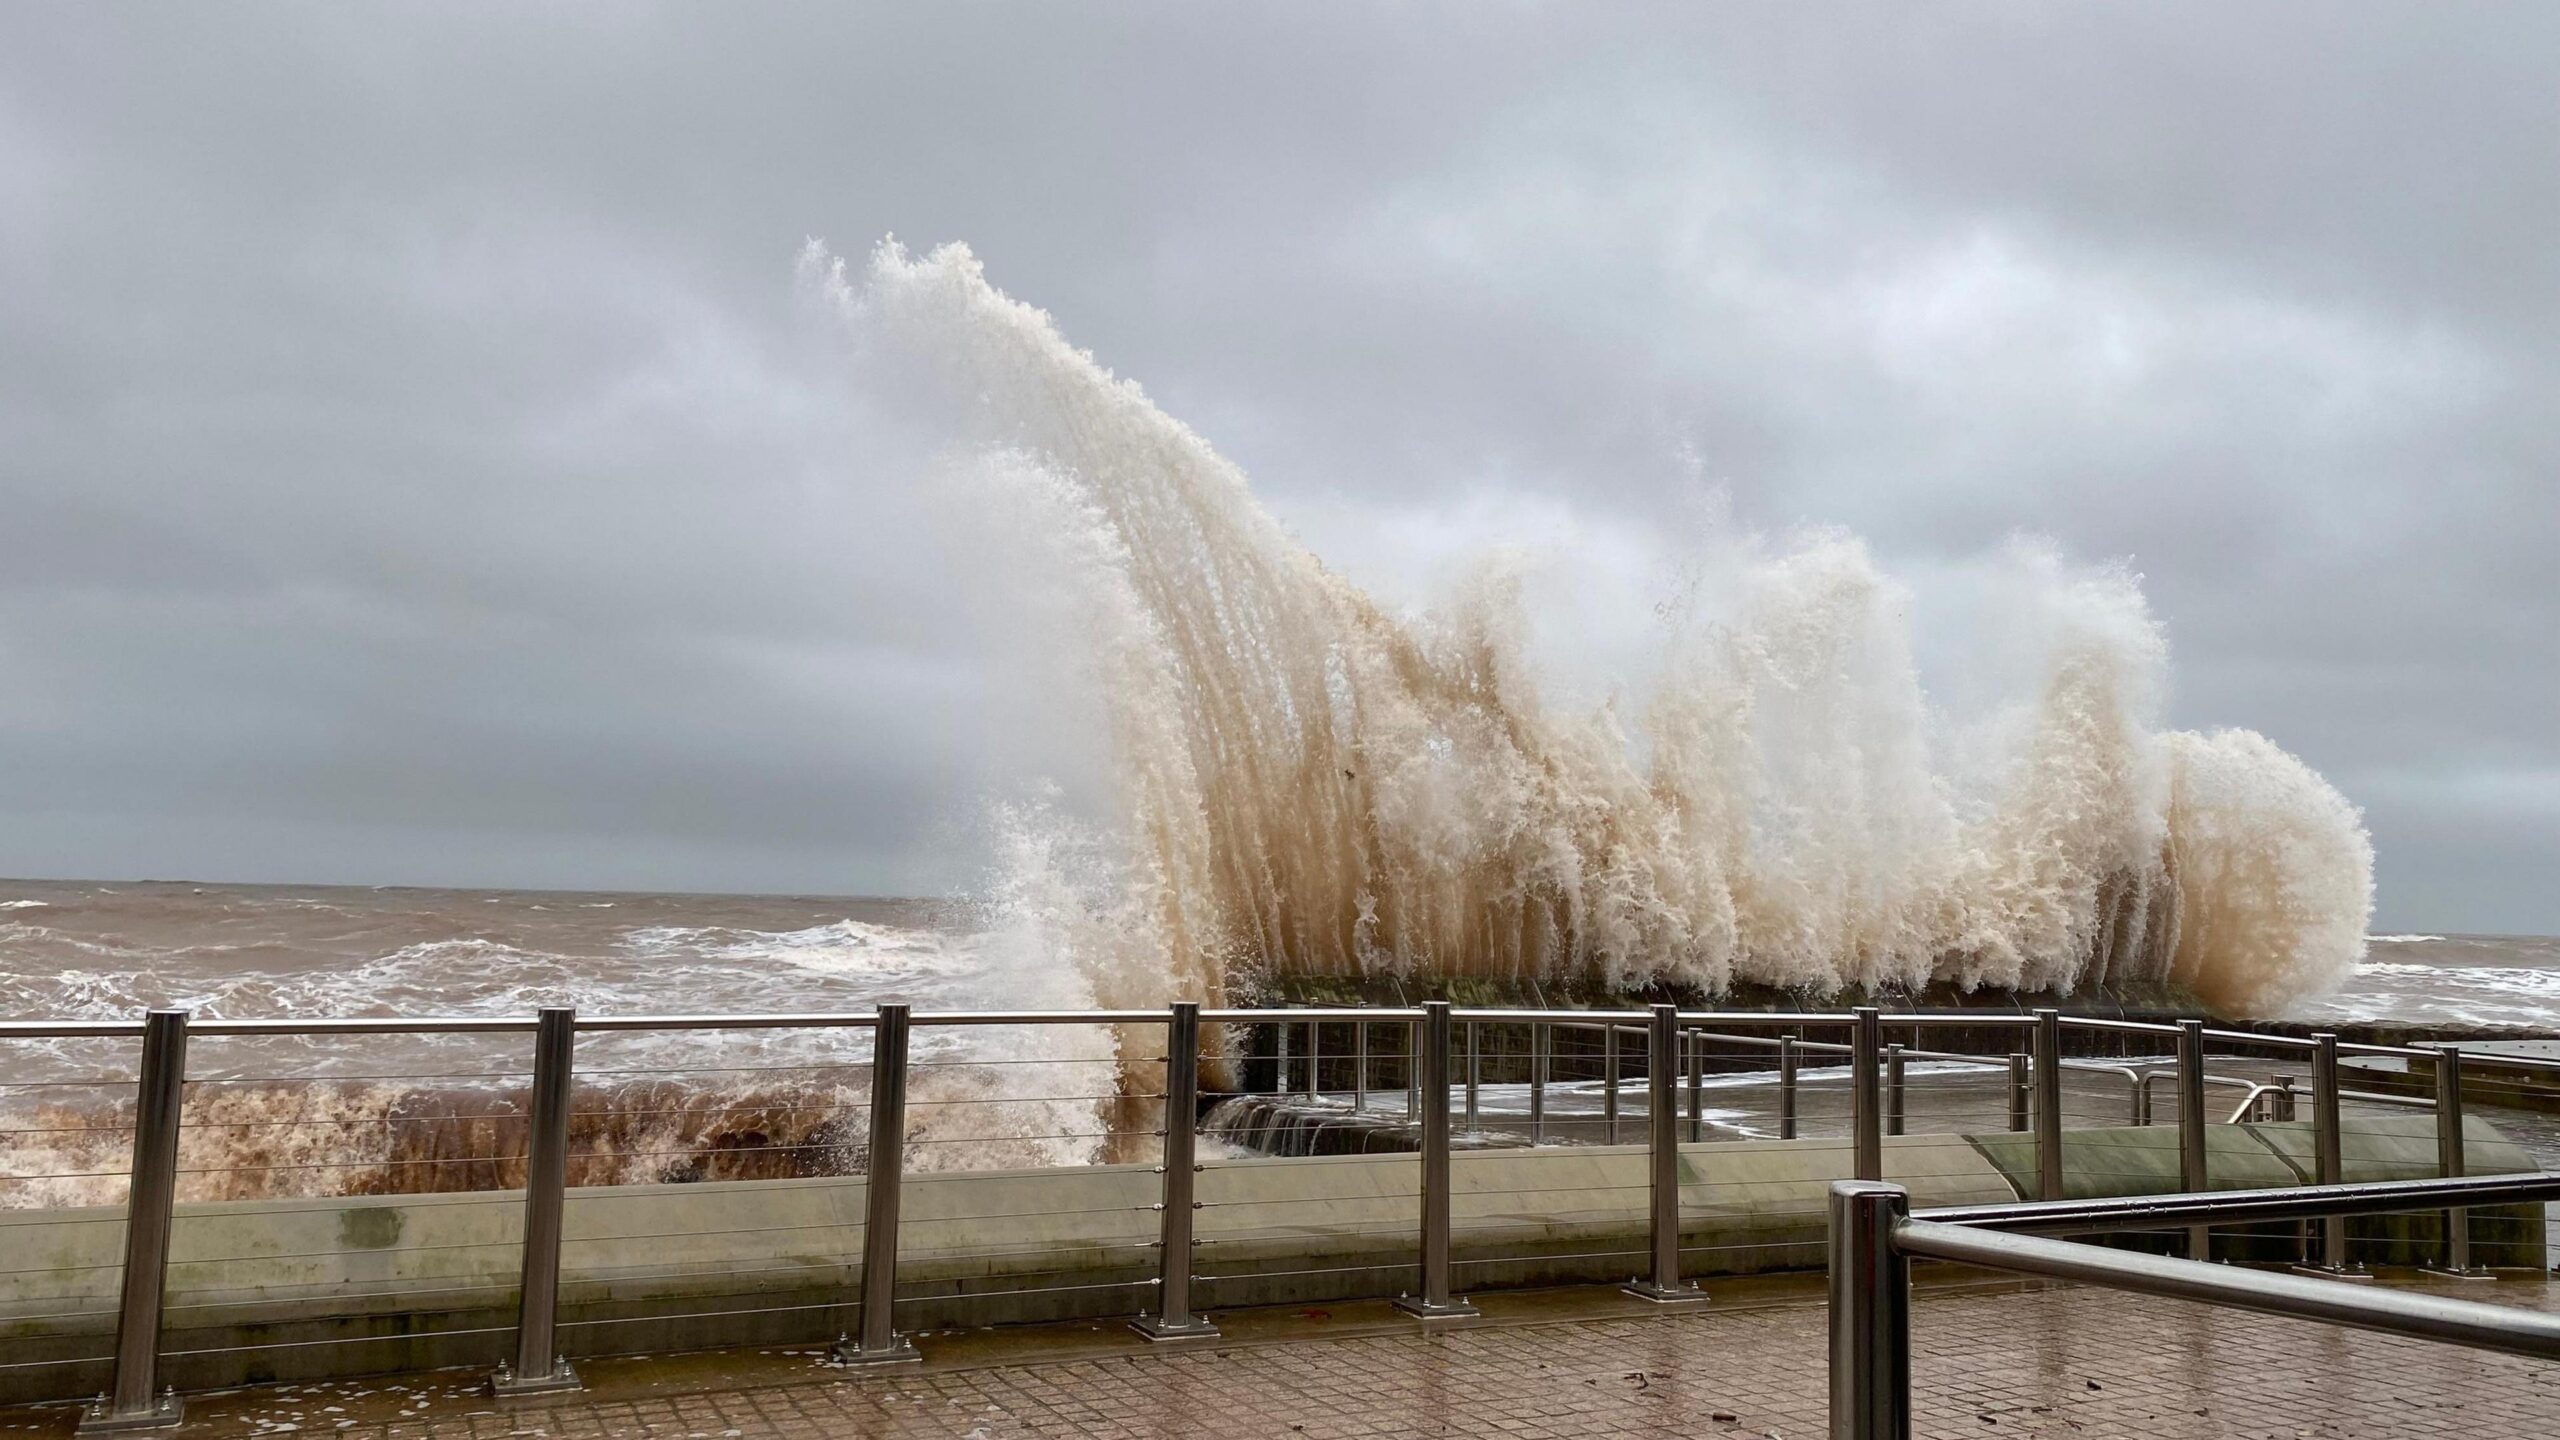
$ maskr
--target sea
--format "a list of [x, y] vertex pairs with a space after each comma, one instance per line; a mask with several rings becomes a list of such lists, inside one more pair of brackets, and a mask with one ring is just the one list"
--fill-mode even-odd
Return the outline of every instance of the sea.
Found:
[[[0, 879], [0, 1015], [9, 1018], [130, 1018], [153, 1006], [184, 1006], [207, 1018], [525, 1014], [542, 1005], [573, 1005], [595, 1014], [845, 1011], [901, 1000], [920, 1008], [1000, 1009], [1024, 1003], [1022, 968], [991, 956], [981, 909], [965, 900], [97, 882]], [[2289, 1005], [2281, 1018], [2439, 1025], [2447, 1028], [2560, 1027], [2560, 936], [2396, 933], [2370, 936], [2368, 956], [2336, 991]]]

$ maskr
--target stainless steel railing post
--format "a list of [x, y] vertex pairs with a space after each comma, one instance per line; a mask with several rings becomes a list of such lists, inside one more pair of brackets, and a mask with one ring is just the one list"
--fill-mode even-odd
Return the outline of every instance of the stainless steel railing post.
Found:
[[2008, 1130], [2013, 1133], [2024, 1133], [2030, 1129], [2031, 1097], [2030, 1058], [2025, 1052], [2011, 1052], [2008, 1056]]
[[1423, 1040], [1423, 1025], [1419, 1022], [1408, 1022], [1405, 1027], [1405, 1067], [1407, 1090], [1405, 1115], [1408, 1126], [1418, 1126], [1421, 1109], [1422, 1085], [1421, 1051]]
[[1353, 1083], [1353, 1108], [1355, 1112], [1366, 1111], [1370, 1066], [1369, 1049], [1369, 1026], [1365, 1020], [1353, 1021], [1354, 1035]]
[[1478, 1023], [1470, 1021], [1465, 1026], [1465, 1063], [1464, 1076], [1465, 1122], [1470, 1133], [1480, 1130], [1479, 1090], [1480, 1086], [1480, 1037]]
[[1475, 1316], [1477, 1308], [1451, 1295], [1450, 1276], [1452, 1247], [1450, 1085], [1452, 1034], [1450, 1007], [1447, 1001], [1428, 1001], [1422, 1023], [1421, 1075], [1428, 1080], [1421, 1089], [1420, 1294], [1399, 1297], [1397, 1307], [1427, 1322]]
[[188, 1011], [156, 1008], [146, 1016], [139, 1070], [113, 1376], [109, 1393], [87, 1408], [78, 1428], [84, 1433], [168, 1427], [181, 1423], [183, 1409], [178, 1397], [158, 1384], [158, 1364], [168, 1252], [172, 1225], [185, 1076]]
[[1781, 1036], [1778, 1042], [1778, 1123], [1779, 1139], [1790, 1140], [1797, 1138], [1798, 1124], [1798, 1040], [1795, 1035]]
[[[2339, 1184], [2343, 1177], [2343, 1150], [2339, 1095], [2340, 1085], [2336, 1035], [2327, 1031], [2313, 1034], [2313, 1117], [2316, 1184]], [[2347, 1217], [2332, 1215], [2320, 1222], [2322, 1234], [2320, 1257], [2313, 1269], [2332, 1276], [2363, 1273], [2348, 1257]]]
[[[2209, 1188], [2205, 1099], [2204, 1022], [2198, 1019], [2180, 1020], [2176, 1054], [2181, 1188], [2188, 1193], [2200, 1193]], [[2186, 1257], [2199, 1261], [2211, 1259], [2211, 1228], [2204, 1224], [2189, 1227]]]
[[1898, 1136], [1905, 1134], [1905, 1091], [1906, 1067], [1905, 1046], [1898, 1042], [1886, 1045], [1884, 1080], [1884, 1134]]
[[1290, 1048], [1289, 1037], [1292, 1027], [1286, 1022], [1274, 1024], [1274, 1072], [1272, 1092], [1275, 1097], [1287, 1095], [1290, 1089]]
[[1172, 1004], [1167, 1026], [1167, 1061], [1162, 1140], [1159, 1304], [1157, 1314], [1133, 1321], [1133, 1329], [1153, 1342], [1218, 1335], [1215, 1325], [1192, 1312], [1190, 1294], [1195, 1210], [1196, 1152], [1199, 1058], [1199, 1006], [1195, 1001]]
[[1321, 1044], [1320, 1021], [1307, 1021], [1306, 1046], [1306, 1075], [1305, 1094], [1307, 1098], [1314, 1099], [1319, 1095], [1321, 1087]]
[[1531, 1059], [1530, 1092], [1528, 1098], [1530, 1127], [1532, 1144], [1543, 1144], [1545, 1137], [1545, 1102], [1551, 1062], [1551, 1031], [1546, 1023], [1534, 1023], [1530, 1029]]
[[1625, 1287], [1628, 1293], [1659, 1304], [1698, 1304], [1706, 1297], [1695, 1284], [1683, 1284], [1680, 1272], [1680, 1166], [1677, 1097], [1679, 1079], [1678, 1054], [1681, 1038], [1677, 1007], [1668, 1003], [1652, 1005], [1648, 1030], [1647, 1106], [1650, 1215], [1650, 1275]]
[[1882, 1180], [1882, 1121], [1879, 1091], [1880, 1014], [1874, 1006], [1853, 1008], [1851, 1079], [1854, 1178], [1867, 1181]]
[[[2278, 1122], [2294, 1122], [2298, 1118], [2293, 1075], [2278, 1073], [2270, 1077], [2271, 1090], [2266, 1098], [2267, 1110], [2271, 1119]], [[2309, 1221], [2296, 1221], [2296, 1245], [2298, 1259], [2306, 1264], [2310, 1259]]]
[[528, 1119], [519, 1313], [514, 1357], [491, 1377], [491, 1391], [501, 1397], [556, 1393], [581, 1388], [578, 1374], [557, 1349], [557, 1315], [576, 1034], [576, 1011], [571, 1007], [545, 1007], [538, 1014]]
[[1911, 1433], [1909, 1261], [1895, 1249], [1895, 1230], [1908, 1216], [1908, 1196], [1902, 1187], [1874, 1182], [1834, 1181], [1829, 1193], [1829, 1433], [1832, 1440], [1907, 1440]]
[[896, 1330], [895, 1315], [909, 1039], [909, 1006], [894, 1002], [877, 1005], [874, 1033], [864, 1245], [858, 1344], [839, 1339], [832, 1356], [838, 1364], [872, 1366], [921, 1363], [914, 1345]]
[[1614, 1145], [1619, 1142], [1619, 1123], [1621, 1076], [1622, 1069], [1617, 1028], [1613, 1021], [1603, 1025], [1604, 1111], [1606, 1143]]
[[2033, 1072], [2035, 1095], [2036, 1148], [2040, 1199], [2053, 1200], [2063, 1199], [2064, 1184], [2063, 1143], [2064, 1126], [2061, 1054], [2060, 1011], [2050, 1008], [2035, 1009]]
[[1683, 1031], [1687, 1050], [1688, 1108], [1689, 1140], [1694, 1143], [1703, 1142], [1703, 1096], [1705, 1035]]
[[[2446, 1178], [2462, 1178], [2467, 1169], [2460, 1048], [2452, 1044], [2439, 1044], [2436, 1063], [2435, 1084], [2439, 1173]], [[2486, 1278], [2490, 1272], [2472, 1263], [2468, 1209], [2455, 1208], [2445, 1211], [2447, 1246], [2442, 1265], [2426, 1267], [2442, 1275], [2461, 1278]]]

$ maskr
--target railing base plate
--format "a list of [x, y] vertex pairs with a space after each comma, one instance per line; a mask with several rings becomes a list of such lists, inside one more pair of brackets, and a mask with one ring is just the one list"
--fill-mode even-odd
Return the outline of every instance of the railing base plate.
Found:
[[1459, 1322], [1481, 1318], [1481, 1313], [1475, 1306], [1463, 1300], [1452, 1300], [1446, 1303], [1436, 1304], [1414, 1297], [1400, 1297], [1393, 1302], [1395, 1308], [1417, 1319], [1427, 1326]]
[[2477, 1265], [2459, 1270], [2430, 1263], [2419, 1266], [2422, 1273], [2431, 1280], [2495, 1280], [2495, 1275], [2488, 1269]]
[[534, 1377], [519, 1377], [510, 1369], [502, 1368], [493, 1374], [489, 1383], [492, 1395], [502, 1400], [573, 1392], [583, 1389], [582, 1381], [572, 1365], [566, 1361], [559, 1361], [549, 1375]]
[[1670, 1287], [1659, 1286], [1649, 1281], [1639, 1281], [1620, 1286], [1622, 1292], [1656, 1305], [1668, 1307], [1696, 1307], [1710, 1304], [1710, 1297], [1703, 1288], [1695, 1284], [1686, 1284]]
[[2287, 1267], [2288, 1273], [2314, 1278], [2352, 1283], [2371, 1283], [2377, 1278], [2370, 1270], [2358, 1265], [2351, 1265], [2339, 1270], [2316, 1264], [2297, 1264]]
[[922, 1357], [907, 1336], [896, 1336], [890, 1345], [879, 1349], [866, 1350], [856, 1345], [841, 1341], [829, 1351], [829, 1364], [850, 1368], [880, 1368], [922, 1364]]
[[106, 1434], [177, 1427], [183, 1421], [183, 1402], [172, 1392], [160, 1397], [152, 1410], [122, 1415], [110, 1414], [102, 1400], [85, 1409], [75, 1432], [80, 1435]]
[[1221, 1332], [1207, 1319], [1198, 1317], [1176, 1324], [1167, 1323], [1162, 1317], [1149, 1316], [1130, 1321], [1130, 1328], [1151, 1342], [1163, 1343], [1187, 1340], [1217, 1338]]

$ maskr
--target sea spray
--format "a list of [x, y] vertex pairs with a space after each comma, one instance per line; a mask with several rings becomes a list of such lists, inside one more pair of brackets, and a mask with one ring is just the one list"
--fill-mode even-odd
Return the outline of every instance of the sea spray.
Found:
[[2357, 812], [2306, 767], [2254, 734], [2164, 735], [2157, 723], [2167, 649], [2130, 573], [2074, 570], [2034, 543], [2013, 547], [2011, 622], [2034, 632], [2027, 698], [1974, 717], [1941, 715], [1912, 664], [1907, 598], [1854, 536], [1820, 531], [1750, 554], [1722, 612], [1681, 633], [1637, 718], [1552, 707], [1528, 661], [1518, 591], [1496, 571], [1430, 618], [1398, 618], [1319, 562], [1254, 499], [1240, 469], [1061, 335], [1048, 316], [995, 290], [965, 246], [917, 257], [888, 243], [857, 279], [813, 247], [806, 270], [896, 383], [939, 393], [959, 437], [938, 470], [982, 515], [1035, 516], [1061, 567], [1084, 576], [1083, 621], [1055, 638], [1087, 647], [1113, 746], [1117, 862], [1090, 868], [1083, 902], [1047, 908], [1081, 927], [1073, 949], [1105, 1005], [1154, 1005], [1175, 994], [1215, 999], [1256, 976], [1296, 974], [1766, 984], [1810, 993], [1943, 982], [2039, 989], [2172, 982], [2231, 1012], [2261, 1012], [2335, 985], [2362, 954], [2372, 858]]
[[2185, 898], [2171, 972], [2209, 1004], [2237, 1013], [2266, 1014], [2335, 989], [2346, 967], [2363, 954], [2373, 898], [2371, 848], [2356, 811], [2317, 774], [2262, 736], [2241, 729], [2204, 734], [2180, 733], [2167, 737], [2174, 760], [2169, 819], [2171, 865]]

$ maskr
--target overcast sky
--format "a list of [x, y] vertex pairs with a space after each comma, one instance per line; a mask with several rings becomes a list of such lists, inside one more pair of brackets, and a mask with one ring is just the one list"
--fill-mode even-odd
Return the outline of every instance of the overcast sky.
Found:
[[2020, 528], [2140, 570], [2176, 656], [2171, 721], [2262, 729], [2366, 806], [2380, 861], [2379, 927], [2560, 932], [2560, 6], [2215, 4], [1828, 6], [12, 6], [0, 12], [0, 874], [898, 893], [964, 888], [980, 862], [973, 817], [998, 773], [983, 712], [1007, 697], [952, 592], [978, 578], [916, 534], [909, 473], [867, 463], [859, 411], [791, 276], [802, 242], [969, 241], [992, 275], [1210, 437], [1317, 551], [1404, 604], [1453, 547], [1674, 535], [1713, 485], [1748, 526], [1845, 525], [1907, 577], [1971, 563]]

